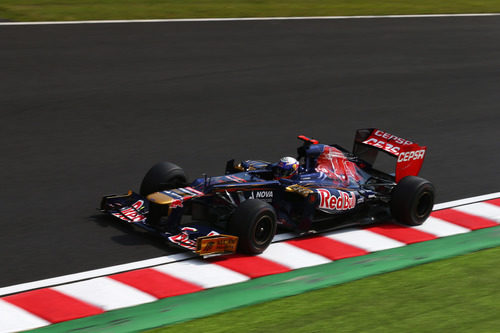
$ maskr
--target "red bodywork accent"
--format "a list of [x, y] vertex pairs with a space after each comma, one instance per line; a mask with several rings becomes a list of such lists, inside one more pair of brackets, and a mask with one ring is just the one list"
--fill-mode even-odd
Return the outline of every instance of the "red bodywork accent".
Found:
[[416, 176], [418, 175], [423, 164], [424, 159], [426, 151], [426, 147], [422, 147], [416, 144], [401, 147], [401, 151], [398, 155], [396, 166], [396, 175], [395, 179], [397, 183], [403, 178], [407, 176]]
[[298, 139], [302, 140], [306, 142], [310, 142], [312, 144], [318, 144], [319, 142], [318, 140], [312, 139], [307, 137], [303, 135], [299, 135], [298, 138]]
[[316, 171], [325, 173], [328, 177], [334, 180], [337, 180], [343, 183], [349, 183], [349, 178], [351, 178], [357, 182], [361, 180], [361, 176], [357, 172], [357, 167], [355, 163], [348, 160], [342, 152], [336, 148], [328, 146], [325, 146], [324, 150], [318, 158], [317, 161]]

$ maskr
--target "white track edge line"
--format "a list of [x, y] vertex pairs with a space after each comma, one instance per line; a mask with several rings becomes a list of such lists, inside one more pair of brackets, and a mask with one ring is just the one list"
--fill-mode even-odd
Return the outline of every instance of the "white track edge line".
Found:
[[500, 192], [496, 192], [494, 193], [462, 199], [452, 201], [434, 205], [433, 211], [445, 209], [474, 203], [500, 198]]
[[0, 296], [46, 287], [50, 287], [63, 284], [85, 280], [93, 278], [101, 277], [128, 271], [181, 261], [197, 257], [196, 254], [189, 252], [184, 252], [171, 255], [154, 258], [125, 264], [118, 265], [77, 273], [51, 278], [15, 285], [0, 288]]
[[0, 26], [39, 25], [59, 25], [82, 24], [106, 24], [129, 23], [164, 23], [187, 22], [214, 22], [237, 21], [265, 21], [288, 20], [333, 20], [356, 19], [379, 19], [384, 18], [388, 19], [401, 18], [432, 18], [455, 17], [483, 17], [500, 16], [500, 13], [466, 13], [464, 14], [420, 14], [398, 15], [369, 15], [361, 16], [357, 15], [347, 16], [315, 16], [293, 17], [259, 17], [237, 18], [196, 18], [174, 19], [144, 19], [122, 20], [98, 20], [76, 21], [50, 21], [28, 22], [0, 22]]
[[[176, 254], [154, 258], [144, 260], [125, 264], [118, 265], [77, 273], [42, 280], [19, 284], [0, 288], [0, 296], [8, 295], [25, 291], [48, 287], [110, 275], [128, 271], [140, 269], [196, 258], [196, 254], [189, 252], [183, 252]], [[439, 210], [464, 205], [493, 199], [500, 198], [500, 192], [488, 194], [457, 200], [434, 205], [434, 210]], [[276, 235], [272, 242], [288, 240], [297, 237], [290, 233], [286, 233], [281, 235]]]

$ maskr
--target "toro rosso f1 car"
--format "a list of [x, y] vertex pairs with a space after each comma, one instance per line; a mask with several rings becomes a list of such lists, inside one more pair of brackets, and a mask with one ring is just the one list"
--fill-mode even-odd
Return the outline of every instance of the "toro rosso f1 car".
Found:
[[[426, 220], [432, 210], [434, 202], [434, 188], [430, 181], [417, 177], [427, 151], [425, 147], [377, 129], [361, 129], [356, 132], [352, 153], [338, 145], [326, 145], [304, 136], [297, 137], [304, 142], [297, 150], [298, 158], [286, 157], [275, 163], [256, 160], [247, 160], [235, 165], [234, 160], [227, 161], [224, 175], [213, 177], [203, 176], [188, 184], [184, 171], [178, 166], [169, 162], [162, 162], [155, 165], [144, 175], [139, 193], [130, 192], [124, 195], [109, 195], [102, 198], [101, 210], [125, 222], [139, 227], [162, 237], [169, 243], [191, 250], [201, 255], [232, 253], [237, 251], [249, 254], [261, 254], [272, 241], [278, 226], [301, 234], [353, 225], [361, 225], [390, 221], [411, 226], [420, 225]], [[385, 173], [373, 167], [379, 150], [396, 158], [395, 173]]]

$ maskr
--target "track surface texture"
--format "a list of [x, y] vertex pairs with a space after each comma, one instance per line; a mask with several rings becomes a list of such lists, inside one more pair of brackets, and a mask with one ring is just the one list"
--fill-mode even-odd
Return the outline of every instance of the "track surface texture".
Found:
[[156, 23], [0, 27], [0, 98], [1, 186], [0, 287], [165, 255], [173, 252], [157, 241], [143, 236], [101, 217], [96, 210], [102, 194], [126, 192], [130, 188], [137, 190], [144, 172], [157, 161], [168, 160], [183, 166], [191, 177], [222, 174], [226, 159], [254, 158], [274, 161], [285, 155], [295, 155], [296, 135], [305, 134], [327, 143], [335, 142], [350, 148], [355, 128], [377, 127], [430, 147], [420, 176], [435, 182], [438, 192], [437, 203], [497, 191], [500, 186], [498, 171], [500, 144], [498, 139], [500, 94], [500, 17], [471, 18], [411, 18], [403, 19]]

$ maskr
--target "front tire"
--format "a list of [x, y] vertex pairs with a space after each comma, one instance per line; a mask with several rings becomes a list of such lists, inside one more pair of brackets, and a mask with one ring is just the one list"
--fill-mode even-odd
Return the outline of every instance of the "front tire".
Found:
[[152, 167], [143, 178], [140, 189], [140, 193], [142, 196], [146, 196], [152, 193], [185, 186], [187, 182], [185, 173], [181, 167], [169, 162], [160, 162]]
[[413, 176], [407, 176], [400, 181], [393, 190], [390, 207], [392, 216], [396, 221], [409, 226], [417, 226], [422, 224], [429, 216], [432, 211], [435, 195], [435, 190], [432, 183], [422, 178]]
[[228, 231], [232, 234], [238, 236], [238, 251], [244, 253], [253, 255], [262, 253], [270, 244], [276, 232], [277, 223], [276, 222], [276, 214], [273, 207], [267, 203], [263, 201], [255, 199], [249, 199], [240, 204], [237, 208], [229, 222]]

